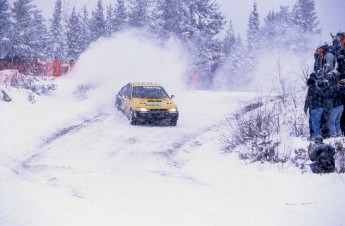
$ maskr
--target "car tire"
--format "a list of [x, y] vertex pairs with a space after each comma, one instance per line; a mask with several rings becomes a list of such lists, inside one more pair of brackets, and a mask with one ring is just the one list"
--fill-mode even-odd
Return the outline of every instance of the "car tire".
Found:
[[170, 126], [176, 126], [177, 124], [177, 120], [171, 120], [170, 122]]
[[137, 123], [136, 117], [134, 115], [134, 110], [133, 112], [131, 108], [129, 114], [129, 121], [131, 125], [136, 125]]

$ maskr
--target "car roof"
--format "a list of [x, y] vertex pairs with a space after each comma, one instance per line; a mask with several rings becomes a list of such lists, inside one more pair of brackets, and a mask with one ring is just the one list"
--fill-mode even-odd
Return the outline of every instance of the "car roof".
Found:
[[135, 86], [162, 86], [158, 84], [159, 83], [145, 82], [133, 82], [129, 83], [134, 87]]

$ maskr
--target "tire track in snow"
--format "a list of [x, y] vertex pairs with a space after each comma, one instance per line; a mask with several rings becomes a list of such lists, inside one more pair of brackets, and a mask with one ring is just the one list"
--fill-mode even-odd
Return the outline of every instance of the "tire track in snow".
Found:
[[184, 147], [188, 145], [195, 146], [200, 146], [203, 144], [198, 141], [198, 138], [205, 134], [206, 133], [216, 128], [217, 128], [218, 124], [216, 125], [209, 126], [205, 128], [198, 132], [194, 133], [188, 135], [184, 134], [181, 137], [170, 144], [170, 147], [162, 151], [158, 152], [158, 154], [166, 158], [170, 163], [172, 165], [176, 167], [180, 168], [183, 166], [182, 162], [179, 162], [173, 159], [178, 155], [180, 151], [182, 151]]
[[110, 116], [107, 114], [102, 113], [91, 118], [88, 118], [84, 120], [80, 123], [71, 125], [67, 127], [60, 129], [50, 136], [44, 140], [43, 144], [40, 145], [39, 148], [43, 148], [44, 146], [48, 145], [61, 137], [80, 130], [83, 128], [87, 127], [87, 126], [92, 124], [98, 122], [105, 120], [107, 116]]
[[[191, 183], [196, 184], [203, 186], [205, 184], [196, 178], [185, 173], [185, 172], [181, 171], [186, 164], [194, 158], [189, 155], [192, 151], [186, 151], [191, 149], [195, 151], [198, 147], [202, 147], [203, 143], [199, 141], [204, 134], [218, 128], [219, 122], [218, 124], [212, 125], [205, 128], [198, 132], [187, 135], [185, 134], [171, 143], [168, 148], [167, 148], [162, 151], [158, 152], [158, 155], [166, 159], [168, 164], [169, 165], [178, 169], [178, 172], [159, 171], [153, 172], [162, 176], [174, 177], [182, 179], [186, 181], [190, 181]], [[185, 154], [188, 156], [181, 156]]]
[[50, 166], [42, 164], [35, 164], [34, 162], [40, 158], [44, 157], [44, 153], [43, 148], [48, 145], [60, 138], [71, 133], [76, 132], [92, 124], [105, 120], [109, 115], [104, 113], [102, 113], [92, 117], [86, 118], [81, 122], [76, 124], [73, 124], [58, 130], [43, 140], [42, 144], [38, 146], [39, 151], [37, 151], [19, 163], [20, 164], [11, 171], [22, 177], [24, 177], [25, 172], [35, 173], [43, 170], [50, 169], [54, 169], [68, 170], [68, 168], [59, 166]]

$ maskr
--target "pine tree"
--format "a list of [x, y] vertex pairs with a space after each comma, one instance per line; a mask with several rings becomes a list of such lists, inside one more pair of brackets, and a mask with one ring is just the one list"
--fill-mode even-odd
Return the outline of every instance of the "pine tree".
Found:
[[292, 20], [294, 27], [295, 33], [293, 38], [294, 38], [293, 46], [290, 47], [296, 51], [309, 51], [310, 47], [310, 43], [313, 43], [312, 39], [318, 38], [321, 31], [317, 27], [319, 23], [316, 16], [314, 0], [298, 0], [293, 7], [292, 12]]
[[0, 58], [4, 57], [10, 50], [10, 30], [11, 26], [9, 6], [7, 0], [0, 0]]
[[179, 39], [184, 39], [183, 35], [185, 24], [189, 23], [189, 19], [185, 16], [187, 15], [187, 10], [183, 6], [183, 0], [164, 0], [162, 1], [158, 1], [157, 8], [155, 12], [155, 18], [156, 18], [155, 22], [156, 32], [162, 40], [166, 39], [170, 36], [175, 36], [181, 38]]
[[289, 7], [287, 6], [282, 6], [280, 7], [280, 11], [277, 15], [277, 18], [279, 22], [279, 25], [277, 25], [279, 31], [279, 35], [282, 39], [284, 37], [287, 39], [289, 35], [292, 35], [293, 31], [292, 32], [293, 28], [292, 15], [289, 11]]
[[247, 35], [247, 42], [248, 48], [250, 52], [254, 51], [255, 47], [257, 47], [260, 42], [260, 27], [259, 14], [257, 9], [257, 5], [255, 2], [253, 5], [253, 10], [250, 15], [249, 17]]
[[12, 12], [13, 20], [13, 29], [11, 33], [11, 42], [12, 48], [11, 53], [18, 55], [22, 58], [30, 59], [34, 54], [33, 45], [32, 40], [34, 39], [33, 32], [34, 28], [33, 27], [33, 14], [36, 6], [32, 4], [32, 0], [16, 0], [13, 4]]
[[224, 62], [221, 67], [221, 73], [216, 78], [215, 84], [215, 88], [223, 88], [229, 90], [236, 90], [244, 84], [248, 83], [252, 78], [250, 73], [251, 69], [248, 65], [250, 64], [250, 60], [247, 56], [246, 51], [246, 46], [242, 42], [240, 35], [235, 38], [234, 44], [231, 50], [231, 54], [226, 55]]
[[191, 23], [191, 31], [192, 35], [196, 35], [213, 37], [218, 34], [224, 28], [225, 22], [225, 18], [220, 11], [219, 5], [213, 2], [211, 4], [209, 0], [199, 0], [191, 2], [184, 0], [187, 2], [189, 10], [189, 16]]
[[264, 24], [261, 30], [262, 35], [264, 44], [264, 46], [269, 46], [273, 47], [274, 46], [278, 48], [289, 46], [294, 42], [294, 28], [292, 22], [292, 17], [289, 11], [289, 7], [280, 6], [280, 12], [276, 13], [274, 11], [270, 11], [264, 20]]
[[87, 9], [84, 6], [83, 10], [83, 14], [80, 19], [81, 25], [81, 33], [79, 42], [81, 50], [82, 51], [86, 50], [89, 45], [91, 42], [90, 21]]
[[262, 35], [263, 35], [265, 40], [272, 40], [272, 38], [276, 38], [277, 37], [279, 32], [276, 30], [279, 29], [279, 25], [278, 18], [276, 14], [273, 10], [271, 10], [264, 19], [264, 24], [262, 28]]
[[95, 10], [95, 11], [92, 12], [92, 17], [90, 21], [91, 40], [94, 41], [103, 36], [105, 36], [105, 29], [106, 25], [104, 17], [103, 9], [103, 5], [101, 0], [98, 0], [97, 6]]
[[127, 26], [127, 14], [124, 2], [124, 0], [117, 0], [116, 7], [115, 5], [114, 12], [114, 20], [113, 24], [114, 28], [114, 32], [122, 30]]
[[249, 82], [252, 78], [252, 72], [251, 74], [252, 69], [251, 65], [252, 59], [247, 56], [246, 46], [243, 43], [241, 39], [240, 34], [236, 39], [236, 43], [232, 54], [228, 56], [228, 62], [231, 68], [230, 71], [232, 78], [233, 83], [231, 83], [233, 87], [238, 87]]
[[67, 49], [68, 47], [67, 53], [67, 57], [70, 59], [77, 59], [80, 55], [83, 49], [82, 48], [83, 45], [80, 44], [80, 40], [82, 40], [81, 35], [82, 37], [82, 28], [79, 14], [78, 16], [74, 7], [72, 11], [72, 12], [67, 24], [66, 37], [67, 35]]
[[112, 6], [113, 5], [108, 5], [110, 6], [107, 6], [106, 18], [105, 25], [105, 35], [106, 37], [110, 37], [114, 31], [115, 30], [114, 23], [114, 10]]
[[216, 73], [219, 66], [222, 55], [222, 47], [221, 43], [215, 36], [222, 30], [225, 23], [224, 18], [225, 18], [220, 11], [219, 7], [216, 3], [212, 3], [208, 0], [199, 0], [192, 2], [185, 1], [189, 9], [190, 26], [186, 27], [186, 28], [190, 29], [186, 31], [195, 46], [194, 53], [195, 56], [194, 63], [198, 68], [200, 72], [199, 76], [202, 82], [205, 87], [211, 87], [213, 82], [213, 78]]
[[10, 15], [9, 8], [10, 10], [7, 0], [0, 0], [0, 34], [3, 35], [7, 30], [10, 24]]
[[318, 33], [317, 27], [319, 23], [315, 10], [315, 4], [314, 0], [297, 0], [297, 1], [293, 7], [292, 14], [293, 22], [299, 32], [303, 33], [312, 34]]
[[129, 0], [130, 5], [129, 7], [128, 20], [129, 26], [133, 28], [146, 29], [150, 27], [150, 22], [151, 24], [150, 17], [149, 7], [150, 5], [149, 0]]
[[32, 36], [34, 37], [32, 41], [32, 45], [34, 53], [33, 55], [41, 59], [45, 59], [48, 57], [49, 51], [49, 40], [48, 31], [46, 26], [45, 21], [40, 10], [35, 10], [33, 16], [33, 25]]
[[61, 0], [56, 0], [54, 11], [53, 13], [53, 17], [51, 21], [50, 33], [51, 37], [50, 38], [51, 58], [55, 58], [56, 57], [60, 59], [65, 59], [66, 52], [65, 51], [65, 38], [64, 34], [65, 34], [63, 27], [62, 14], [62, 4]]
[[223, 40], [223, 52], [225, 56], [226, 57], [231, 54], [232, 51], [235, 46], [236, 42], [236, 39], [234, 30], [232, 22], [230, 19], [228, 29], [226, 31], [225, 36]]

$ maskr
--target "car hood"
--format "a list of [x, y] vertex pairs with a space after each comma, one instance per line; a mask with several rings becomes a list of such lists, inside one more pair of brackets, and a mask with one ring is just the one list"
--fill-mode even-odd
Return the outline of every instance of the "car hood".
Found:
[[169, 98], [158, 99], [150, 98], [151, 99], [134, 98], [133, 101], [136, 106], [151, 109], [166, 109], [177, 108], [176, 104]]

